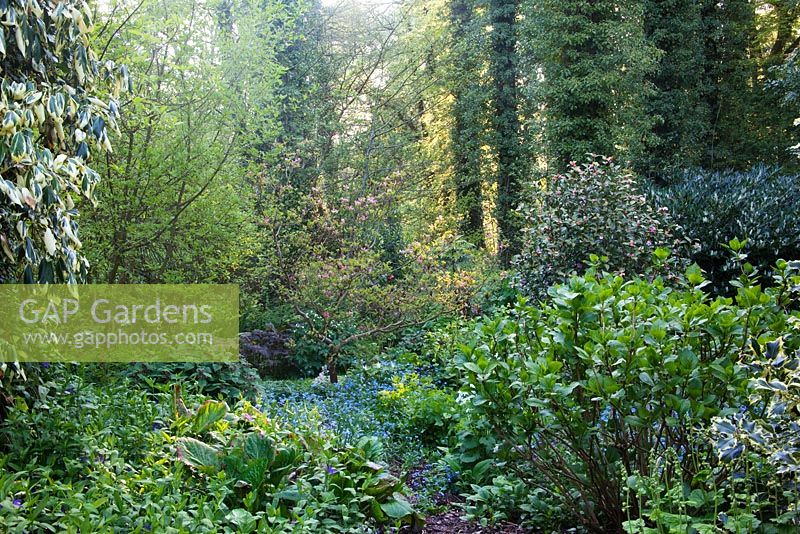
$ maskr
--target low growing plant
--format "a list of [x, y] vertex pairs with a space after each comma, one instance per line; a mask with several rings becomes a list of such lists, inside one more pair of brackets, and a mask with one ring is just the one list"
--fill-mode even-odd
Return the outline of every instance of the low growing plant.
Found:
[[401, 481], [389, 473], [384, 466], [376, 462], [380, 455], [379, 443], [374, 438], [363, 437], [353, 446], [333, 446], [322, 429], [287, 428], [259, 411], [248, 403], [243, 403], [234, 411], [229, 411], [226, 404], [220, 401], [206, 401], [196, 412], [176, 420], [174, 427], [181, 436], [178, 440], [178, 459], [190, 468], [212, 488], [221, 485], [241, 527], [250, 532], [268, 529], [282, 531], [300, 527], [305, 531], [346, 532], [370, 522], [377, 524], [415, 524], [422, 521], [404, 495]]
[[314, 416], [290, 424], [266, 415], [243, 400], [231, 411], [223, 401], [167, 393], [158, 389], [137, 389], [134, 384], [117, 376], [113, 382], [100, 384], [58, 367], [46, 381], [35, 411], [23, 405], [11, 406], [8, 419], [0, 427], [0, 529], [4, 532], [196, 532], [200, 533], [285, 532], [361, 532], [405, 524], [419, 525], [421, 520], [406, 499], [404, 486], [378, 460], [382, 455], [378, 441], [366, 436], [344, 444]]
[[235, 363], [217, 362], [199, 364], [193, 363], [148, 363], [125, 365], [121, 371], [121, 375], [130, 378], [135, 384], [153, 390], [157, 390], [174, 383], [181, 383], [192, 389], [192, 393], [235, 400], [240, 397], [255, 399], [261, 392], [259, 375], [250, 364], [243, 360]]
[[379, 392], [378, 407], [386, 413], [389, 418], [399, 421], [407, 435], [420, 437], [428, 445], [437, 445], [446, 441], [454, 422], [456, 408], [454, 396], [450, 391], [436, 387], [430, 377], [421, 377], [416, 373], [410, 373], [402, 377], [394, 377], [391, 388]]
[[[694, 476], [688, 481], [682, 469], [678, 449], [668, 449], [652, 456], [648, 475], [637, 473], [624, 477], [625, 505], [628, 520], [623, 523], [624, 531], [630, 534], [651, 534], [695, 532], [699, 534], [726, 532], [788, 532], [775, 521], [776, 487], [769, 481], [776, 473], [769, 464], [754, 456], [744, 458], [738, 469], [732, 470], [723, 463], [715, 462], [713, 457], [698, 457]], [[704, 431], [695, 437], [704, 444], [708, 442], [708, 435]]]

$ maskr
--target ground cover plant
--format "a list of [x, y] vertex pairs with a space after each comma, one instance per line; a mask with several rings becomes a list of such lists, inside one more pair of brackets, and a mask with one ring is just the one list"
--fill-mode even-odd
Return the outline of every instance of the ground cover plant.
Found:
[[406, 498], [404, 485], [381, 464], [382, 456], [378, 439], [365, 434], [344, 445], [311, 417], [291, 425], [270, 417], [245, 400], [230, 408], [225, 402], [198, 397], [176, 397], [166, 387], [160, 392], [138, 390], [122, 379], [115, 388], [100, 387], [95, 383], [77, 377], [66, 386], [60, 380], [69, 374], [63, 368], [49, 374], [47, 396], [38, 412], [13, 408], [3, 432], [3, 443], [15, 452], [4, 457], [0, 521], [6, 531], [64, 531], [89, 528], [128, 529], [141, 532], [166, 530], [214, 532], [325, 530], [346, 532], [365, 524], [412, 524], [420, 520]]

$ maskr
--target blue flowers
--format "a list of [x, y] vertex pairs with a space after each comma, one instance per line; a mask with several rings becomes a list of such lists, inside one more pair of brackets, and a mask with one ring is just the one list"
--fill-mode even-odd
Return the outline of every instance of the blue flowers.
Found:
[[21, 499], [17, 498], [15, 498], [12, 502], [13, 505], [18, 508], [22, 507], [23, 503], [23, 502]]
[[403, 377], [414, 369], [396, 365], [382, 367], [379, 376], [370, 376], [368, 371], [353, 371], [336, 384], [317, 385], [310, 383], [296, 382], [292, 384], [298, 389], [287, 390], [285, 383], [274, 383], [274, 389], [268, 389], [263, 398], [262, 410], [294, 427], [312, 426], [331, 433], [331, 439], [340, 444], [353, 444], [363, 437], [372, 436], [387, 444], [400, 428], [399, 422], [387, 415], [378, 405], [380, 392], [393, 389], [392, 377], [399, 376]]
[[338, 471], [338, 470], [333, 467], [329, 465], [329, 466], [326, 467], [326, 471], [329, 475], [333, 475], [339, 472]]

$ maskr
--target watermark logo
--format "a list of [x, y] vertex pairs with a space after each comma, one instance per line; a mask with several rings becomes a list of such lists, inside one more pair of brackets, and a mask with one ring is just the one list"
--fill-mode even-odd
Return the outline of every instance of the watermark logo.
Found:
[[50, 362], [55, 361], [104, 362], [192, 362], [239, 361], [238, 347], [239, 291], [237, 285], [163, 285], [133, 284], [129, 285], [0, 285], [0, 361]]

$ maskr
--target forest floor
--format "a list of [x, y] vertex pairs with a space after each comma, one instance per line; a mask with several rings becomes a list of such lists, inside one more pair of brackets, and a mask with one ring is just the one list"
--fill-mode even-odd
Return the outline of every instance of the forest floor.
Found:
[[474, 522], [465, 521], [461, 516], [463, 512], [457, 509], [452, 509], [445, 512], [426, 517], [426, 522], [423, 530], [423, 534], [510, 534], [525, 533], [526, 531], [517, 525], [510, 523], [503, 523], [489, 527], [483, 527]]
[[[508, 522], [487, 526], [465, 519], [466, 512], [461, 506], [463, 499], [458, 493], [458, 489], [450, 484], [442, 484], [441, 474], [435, 467], [438, 451], [422, 444], [421, 437], [398, 432], [398, 427], [388, 420], [380, 402], [381, 392], [393, 390], [394, 385], [388, 376], [377, 377], [354, 373], [342, 376], [337, 385], [318, 384], [309, 379], [267, 380], [263, 383], [267, 392], [264, 398], [267, 411], [291, 421], [298, 412], [312, 407], [325, 421], [327, 427], [352, 440], [365, 436], [379, 436], [386, 445], [392, 445], [391, 452], [387, 451], [390, 470], [395, 476], [403, 479], [410, 491], [409, 500], [426, 516], [422, 534], [513, 534], [530, 532], [518, 525]], [[407, 381], [408, 373], [416, 373], [415, 369], [384, 361], [386, 367], [392, 369], [391, 375]]]
[[[488, 527], [482, 526], [475, 522], [464, 519], [464, 512], [458, 505], [462, 501], [457, 495], [445, 494], [436, 499], [437, 508], [441, 508], [440, 512], [428, 514], [425, 519], [425, 523], [422, 534], [514, 534], [528, 532], [519, 526], [508, 522]], [[411, 488], [420, 487], [426, 474], [426, 468], [419, 468], [411, 471], [406, 477], [406, 482]], [[415, 500], [416, 495], [412, 495], [412, 501]]]

